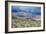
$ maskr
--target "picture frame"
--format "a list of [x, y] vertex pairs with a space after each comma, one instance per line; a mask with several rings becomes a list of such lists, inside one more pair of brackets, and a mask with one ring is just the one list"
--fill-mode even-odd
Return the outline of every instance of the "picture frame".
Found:
[[[38, 31], [45, 31], [45, 3], [44, 2], [5, 1], [5, 33], [18, 33], [18, 32], [38, 32]], [[30, 21], [32, 22], [30, 23]], [[24, 23], [24, 26], [23, 23]], [[34, 12], [34, 11], [36, 11]], [[30, 15], [32, 15], [30, 16]], [[16, 24], [14, 25], [14, 24]], [[30, 9], [30, 10], [29, 10]], [[40, 12], [41, 11], [41, 12]], [[17, 16], [17, 17], [16, 16]], [[24, 22], [25, 21], [25, 22]], [[15, 23], [14, 23], [15, 22]], [[26, 23], [26, 24], [25, 24]], [[28, 25], [29, 24], [29, 25]]]

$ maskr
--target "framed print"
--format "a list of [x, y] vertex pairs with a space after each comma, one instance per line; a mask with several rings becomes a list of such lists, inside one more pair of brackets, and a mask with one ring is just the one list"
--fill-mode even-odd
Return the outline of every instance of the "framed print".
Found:
[[41, 31], [45, 31], [45, 3], [41, 2], [30, 2], [18, 1], [5, 1], [5, 31], [6, 33], [10, 32], [8, 33], [12, 32], [10, 33], [17, 32], [32, 32]]

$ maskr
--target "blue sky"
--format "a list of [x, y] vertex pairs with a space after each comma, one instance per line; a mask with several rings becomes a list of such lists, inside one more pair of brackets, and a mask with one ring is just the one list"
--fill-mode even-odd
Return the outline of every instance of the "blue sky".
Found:
[[36, 16], [41, 15], [41, 7], [37, 7], [29, 6], [12, 6], [12, 13], [14, 13], [19, 16], [20, 15], [28, 16], [35, 15]]

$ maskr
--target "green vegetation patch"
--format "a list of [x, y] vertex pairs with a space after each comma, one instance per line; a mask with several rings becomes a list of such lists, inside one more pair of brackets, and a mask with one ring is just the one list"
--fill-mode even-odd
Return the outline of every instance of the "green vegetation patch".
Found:
[[26, 19], [22, 20], [24, 19], [15, 19], [13, 23], [12, 21], [13, 24], [12, 25], [13, 28], [20, 28], [31, 27], [40, 27], [41, 26], [41, 22], [39, 21], [34, 21]]

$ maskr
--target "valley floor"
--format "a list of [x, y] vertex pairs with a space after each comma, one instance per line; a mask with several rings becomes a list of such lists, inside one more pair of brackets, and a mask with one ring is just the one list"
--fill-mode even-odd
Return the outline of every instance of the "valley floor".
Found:
[[40, 27], [41, 25], [41, 21], [34, 21], [30, 19], [31, 20], [25, 19], [19, 19], [15, 18], [17, 19], [12, 19], [12, 28], [20, 28], [31, 27]]

